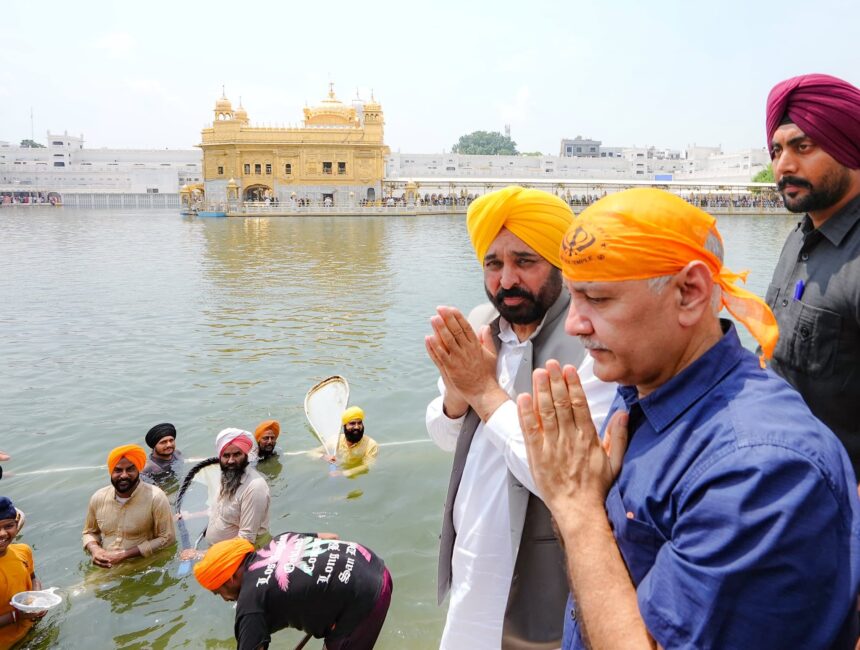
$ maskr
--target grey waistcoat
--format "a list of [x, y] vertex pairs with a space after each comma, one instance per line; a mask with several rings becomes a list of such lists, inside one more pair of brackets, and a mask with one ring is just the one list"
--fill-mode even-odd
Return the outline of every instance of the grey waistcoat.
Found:
[[[564, 620], [564, 609], [568, 593], [564, 555], [553, 530], [550, 513], [543, 503], [508, 472], [507, 477], [511, 531], [516, 558], [504, 621], [502, 648], [507, 650], [559, 648]], [[578, 339], [564, 333], [564, 323], [570, 299], [569, 293], [563, 289], [561, 294], [548, 311], [540, 332], [533, 339], [531, 349], [526, 352], [515, 376], [514, 387], [517, 394], [532, 391], [532, 370], [552, 359], [578, 367], [586, 354]], [[456, 534], [453, 523], [453, 508], [472, 439], [481, 420], [471, 408], [467, 413], [458, 437], [443, 517], [438, 570], [438, 598], [441, 603], [451, 586], [452, 574], [451, 562]], [[498, 316], [490, 324], [496, 349], [500, 348]]]

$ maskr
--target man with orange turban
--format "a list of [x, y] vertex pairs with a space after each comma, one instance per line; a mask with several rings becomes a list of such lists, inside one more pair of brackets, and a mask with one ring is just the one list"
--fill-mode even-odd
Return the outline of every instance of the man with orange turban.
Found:
[[277, 420], [267, 420], [260, 423], [257, 427], [254, 434], [258, 447], [258, 457], [259, 461], [263, 461], [273, 456], [278, 455], [275, 449], [276, 443], [280, 433], [280, 426]]
[[90, 499], [82, 540], [84, 549], [92, 556], [93, 565], [109, 568], [131, 558], [141, 556], [149, 557], [157, 551], [174, 543], [175, 537], [173, 519], [167, 497], [159, 487], [140, 481], [140, 472], [147, 462], [147, 455], [144, 449], [137, 445], [123, 445], [112, 450], [106, 459], [112, 485], [99, 489]]
[[767, 101], [767, 135], [775, 181], [788, 210], [804, 216], [786, 240], [765, 298], [778, 320], [782, 334], [775, 350], [771, 367], [799, 391], [815, 415], [836, 433], [848, 451], [856, 473], [860, 473], [860, 89], [843, 80], [823, 74], [810, 74], [782, 81], [772, 89]]
[[550, 516], [530, 475], [513, 396], [529, 388], [532, 369], [554, 357], [575, 365], [588, 380], [588, 399], [596, 415], [607, 410], [615, 389], [593, 378], [590, 359], [579, 342], [565, 335], [563, 325], [570, 297], [562, 288], [560, 245], [573, 217], [570, 207], [560, 198], [542, 191], [513, 186], [480, 197], [469, 206], [466, 225], [479, 263], [483, 267], [484, 287], [491, 304], [477, 307], [467, 319], [453, 307], [439, 307], [430, 322], [434, 333], [425, 339], [426, 350], [440, 373], [440, 396], [429, 404], [425, 418], [429, 435], [442, 450], [455, 452], [440, 538], [438, 596], [440, 604], [450, 589], [451, 595], [441, 649], [496, 650], [501, 647], [557, 648], [561, 639], [563, 610], [568, 591], [564, 571], [564, 558], [553, 531]]
[[768, 358], [779, 335], [773, 316], [761, 299], [735, 285], [740, 276], [723, 267], [723, 246], [714, 218], [666, 191], [641, 188], [610, 195], [592, 205], [573, 221], [561, 248], [562, 268], [572, 298], [565, 328], [589, 350], [597, 377], [620, 384], [601, 440], [591, 416], [575, 369], [552, 360], [533, 374], [533, 393], [517, 398], [532, 473], [564, 541], [573, 596], [565, 620], [564, 649], [590, 647], [791, 648], [852, 648], [857, 635], [856, 597], [860, 580], [860, 505], [849, 460], [838, 440], [810, 411], [800, 396], [741, 345], [734, 324], [717, 316], [723, 306], [751, 333]]
[[393, 587], [391, 576], [380, 557], [359, 543], [338, 540], [333, 534], [300, 534], [288, 532], [274, 537], [267, 546], [256, 552], [249, 541], [239, 538], [220, 542], [212, 546], [194, 567], [194, 574], [201, 586], [228, 601], [236, 602], [234, 632], [239, 650], [253, 650], [270, 647], [272, 633], [285, 628], [298, 629], [316, 638], [324, 638], [325, 650], [369, 650], [374, 647], [387, 613]]

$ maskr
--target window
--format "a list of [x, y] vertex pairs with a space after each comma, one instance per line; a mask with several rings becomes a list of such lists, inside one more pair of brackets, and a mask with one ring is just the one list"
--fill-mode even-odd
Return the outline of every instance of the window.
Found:
[[223, 175], [224, 173], [224, 167], [222, 166], [218, 166], [217, 169], [217, 174], [219, 175]]
[[284, 166], [284, 174], [287, 175], [291, 175], [292, 169], [292, 167], [290, 163], [286, 163]]
[[344, 162], [338, 162], [338, 174], [341, 175], [345, 175], [346, 173], [346, 163]]
[[65, 162], [59, 161], [55, 161], [53, 164], [54, 167], [63, 167], [65, 166]]
[[62, 146], [64, 143], [61, 141], [52, 141], [52, 146]]
[[255, 163], [254, 166], [254, 171], [255, 175], [261, 175], [262, 167], [260, 163]]
[[322, 164], [322, 168], [323, 174], [332, 174], [332, 163], [330, 162], [323, 162]]
[[250, 164], [246, 164], [248, 163], [244, 164], [244, 174], [249, 175], [250, 175]]
[[159, 192], [158, 188], [147, 188], [147, 193], [150, 194], [156, 194]]
[[266, 163], [265, 166], [265, 171], [266, 175], [271, 175], [272, 173], [272, 167], [271, 163]]

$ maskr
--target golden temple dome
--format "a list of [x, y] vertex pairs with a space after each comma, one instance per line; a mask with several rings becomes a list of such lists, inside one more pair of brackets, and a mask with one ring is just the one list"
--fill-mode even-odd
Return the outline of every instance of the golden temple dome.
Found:
[[223, 96], [217, 100], [215, 106], [215, 110], [218, 112], [232, 112], [232, 106], [230, 101], [225, 97], [227, 96]]
[[248, 115], [246, 111], [242, 105], [241, 98], [240, 96], [239, 104], [238, 108], [234, 111], [234, 119], [241, 121], [247, 124], [249, 120]]
[[357, 122], [355, 107], [346, 105], [336, 98], [333, 88], [333, 83], [330, 83], [329, 95], [316, 106], [304, 108], [305, 123], [309, 126], [329, 126], [352, 125]]

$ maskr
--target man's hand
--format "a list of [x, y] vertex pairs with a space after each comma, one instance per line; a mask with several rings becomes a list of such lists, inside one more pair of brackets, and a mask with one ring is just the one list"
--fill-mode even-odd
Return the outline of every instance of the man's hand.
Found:
[[446, 387], [445, 414], [453, 418], [463, 415], [470, 405], [485, 422], [508, 397], [496, 381], [496, 352], [487, 328], [483, 328], [479, 338], [460, 311], [451, 307], [437, 307], [437, 314], [430, 319], [434, 334], [425, 337], [425, 346], [431, 359], [438, 369]]
[[616, 413], [607, 426], [604, 443], [600, 441], [592, 420], [585, 395], [575, 369], [569, 364], [562, 369], [557, 361], [549, 360], [545, 369], [536, 369], [533, 374], [534, 397], [527, 394], [520, 394], [517, 401], [519, 416], [531, 472], [547, 506], [560, 526], [565, 522], [575, 525], [578, 518], [592, 514], [597, 510], [603, 513], [606, 496], [620, 470], [627, 444], [627, 414], [623, 412]]
[[16, 615], [18, 620], [37, 620], [43, 618], [47, 614], [48, 610], [43, 610], [36, 612], [29, 612], [18, 611]]
[[96, 543], [93, 542], [87, 545], [87, 549], [90, 553], [92, 557], [92, 561], [94, 565], [104, 568], [111, 568], [112, 565], [109, 553]]

